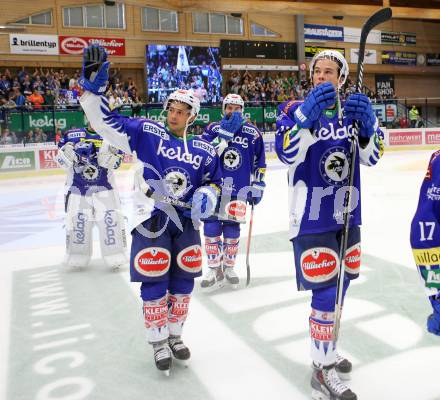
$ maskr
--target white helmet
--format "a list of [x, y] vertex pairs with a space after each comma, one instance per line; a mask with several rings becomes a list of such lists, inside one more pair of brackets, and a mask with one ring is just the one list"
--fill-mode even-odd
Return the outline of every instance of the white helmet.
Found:
[[242, 112], [244, 111], [244, 102], [241, 96], [237, 94], [228, 94], [224, 99], [222, 105], [222, 110], [223, 114], [225, 114], [225, 110], [227, 105], [230, 104], [237, 105], [241, 106]]
[[310, 78], [313, 83], [313, 78], [314, 68], [317, 61], [321, 59], [328, 59], [333, 61], [337, 63], [339, 68], [339, 78], [338, 89], [340, 89], [345, 83], [349, 73], [349, 67], [347, 62], [345, 58], [339, 51], [333, 50], [324, 50], [315, 54], [310, 63]]
[[191, 116], [197, 116], [200, 111], [200, 101], [197, 97], [192, 90], [178, 89], [169, 95], [164, 104], [163, 107], [164, 110], [167, 110], [169, 105], [171, 101], [175, 101], [185, 103], [191, 107]]

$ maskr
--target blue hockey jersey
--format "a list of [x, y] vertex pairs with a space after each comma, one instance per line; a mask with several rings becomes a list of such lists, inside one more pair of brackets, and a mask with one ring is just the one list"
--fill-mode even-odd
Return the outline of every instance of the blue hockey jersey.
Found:
[[[126, 117], [110, 111], [108, 103], [105, 97], [95, 95], [89, 92], [85, 92], [80, 101], [83, 108], [92, 126], [101, 132], [103, 137], [116, 147], [127, 153], [136, 152], [137, 157], [142, 163], [142, 176], [146, 183], [156, 192], [162, 195], [187, 202], [191, 199], [196, 189], [205, 185], [211, 185], [219, 189], [222, 179], [219, 159], [213, 146], [205, 140], [188, 135], [188, 146], [189, 154], [185, 154], [183, 139], [173, 135], [164, 125], [148, 119], [138, 119]], [[136, 222], [135, 226], [157, 213], [161, 206], [152, 200], [144, 203], [141, 215], [135, 216]]]
[[[220, 156], [221, 165], [224, 182], [225, 188], [231, 196], [236, 197], [241, 189], [250, 185], [252, 179], [258, 180], [264, 177], [266, 166], [264, 143], [260, 131], [253, 125], [246, 122], [234, 136]], [[208, 124], [202, 137], [212, 143], [216, 142], [218, 137], [220, 126], [219, 122]]]
[[62, 148], [66, 143], [70, 142], [76, 145], [81, 142], [90, 143], [93, 145], [93, 151], [89, 160], [85, 163], [76, 164], [68, 170], [67, 185], [68, 191], [74, 191], [79, 194], [83, 195], [90, 194], [93, 192], [113, 189], [114, 183], [113, 170], [101, 167], [98, 163], [98, 155], [100, 151], [107, 151], [108, 145], [99, 134], [86, 128], [71, 129], [65, 133], [58, 144], [58, 148]]
[[[440, 252], [438, 248], [440, 245], [440, 226], [439, 228], [440, 216], [440, 149], [432, 154], [427, 171], [421, 186], [420, 191], [418, 204], [416, 212], [411, 224], [411, 245], [413, 249], [424, 249], [437, 247], [435, 253], [428, 255], [425, 261], [429, 264], [428, 259], [435, 258], [435, 265], [440, 264]], [[422, 261], [418, 263], [425, 265]]]
[[[291, 239], [299, 235], [319, 233], [338, 230], [342, 228], [343, 220], [344, 198], [349, 184], [350, 139], [354, 134], [353, 121], [345, 118], [339, 123], [337, 110], [326, 109], [310, 129], [302, 129], [286, 114], [290, 106], [294, 111], [302, 102], [286, 102], [279, 106], [275, 142], [276, 153], [281, 161], [289, 166], [288, 174], [289, 194], [289, 234]], [[360, 178], [359, 163], [369, 166], [375, 165], [383, 154], [383, 133], [376, 122], [374, 134], [365, 146], [357, 148], [354, 176], [354, 187], [351, 206], [350, 226], [361, 225], [361, 220]]]

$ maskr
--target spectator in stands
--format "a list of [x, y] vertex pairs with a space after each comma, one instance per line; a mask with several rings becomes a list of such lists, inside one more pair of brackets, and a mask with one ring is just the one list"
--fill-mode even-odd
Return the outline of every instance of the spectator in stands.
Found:
[[34, 133], [32, 129], [30, 130], [29, 130], [25, 136], [24, 136], [22, 141], [24, 145], [31, 143], [35, 143]]
[[37, 143], [43, 143], [47, 141], [47, 134], [40, 128], [36, 128], [35, 131], [34, 142]]
[[415, 128], [419, 117], [419, 112], [416, 106], [414, 105], [413, 105], [409, 112], [410, 127], [413, 128]]
[[53, 91], [48, 88], [47, 88], [44, 95], [44, 104], [48, 106], [53, 106], [55, 103], [55, 98], [52, 92]]
[[37, 110], [41, 110], [44, 103], [44, 99], [42, 95], [38, 92], [36, 88], [34, 88], [32, 94], [33, 95], [28, 96], [27, 99], [32, 105], [33, 109]]
[[22, 94], [19, 87], [15, 87], [13, 88], [13, 92], [14, 93], [10, 94], [10, 100], [13, 100], [17, 108], [19, 109], [23, 108], [26, 104], [26, 99]]
[[23, 82], [22, 80], [21, 90], [24, 96], [30, 96], [32, 93], [32, 82], [31, 82], [29, 74], [25, 74], [24, 77]]
[[0, 145], [14, 144], [18, 141], [14, 132], [10, 132], [8, 128], [5, 128], [2, 133], [1, 137], [0, 138]]
[[63, 135], [61, 129], [58, 128], [56, 131], [55, 136], [55, 143], [58, 144]]

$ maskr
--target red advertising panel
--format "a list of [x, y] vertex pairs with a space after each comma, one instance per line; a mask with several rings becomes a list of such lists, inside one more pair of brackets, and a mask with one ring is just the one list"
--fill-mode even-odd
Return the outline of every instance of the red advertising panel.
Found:
[[59, 166], [57, 162], [56, 161], [56, 157], [58, 150], [56, 149], [49, 149], [47, 150], [39, 150], [39, 154], [40, 166], [41, 169], [50, 169], [59, 168]]
[[85, 47], [92, 44], [97, 44], [104, 47], [107, 51], [109, 55], [116, 56], [125, 56], [125, 39], [115, 38], [90, 37], [76, 36], [59, 36], [59, 50], [60, 54], [82, 55], [84, 46]]
[[401, 131], [389, 130], [389, 146], [398, 145], [420, 145], [423, 143], [422, 138], [422, 131], [415, 130], [413, 131]]
[[427, 145], [434, 144], [440, 144], [440, 130], [435, 130], [433, 131], [425, 131], [425, 142]]

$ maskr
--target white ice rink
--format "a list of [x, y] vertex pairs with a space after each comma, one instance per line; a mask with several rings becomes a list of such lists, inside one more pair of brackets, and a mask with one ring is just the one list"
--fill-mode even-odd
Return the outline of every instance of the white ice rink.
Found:
[[[267, 175], [267, 188], [264, 199], [255, 210], [251, 286], [234, 291], [227, 289], [211, 294], [201, 293], [197, 283], [183, 337], [193, 353], [189, 368], [175, 367], [167, 379], [154, 368], [151, 348], [146, 344], [137, 284], [130, 284], [128, 267], [116, 273], [107, 270], [99, 259], [96, 243], [94, 260], [88, 268], [78, 271], [67, 269], [60, 264], [64, 255], [63, 204], [64, 175], [0, 181], [0, 246], [1, 252], [0, 287], [0, 400], [199, 400], [298, 400], [310, 398], [310, 367], [308, 333], [309, 292], [296, 292], [292, 249], [287, 238], [287, 194], [286, 169], [272, 159]], [[340, 351], [354, 362], [354, 371], [350, 386], [362, 400], [440, 400], [440, 338], [427, 333], [425, 326], [430, 307], [416, 273], [409, 242], [410, 222], [416, 207], [419, 189], [431, 151], [403, 152], [388, 152], [376, 167], [362, 169], [363, 205], [363, 270], [348, 292], [342, 323]], [[130, 171], [121, 171], [117, 178], [125, 211], [130, 212]], [[245, 275], [244, 246], [247, 234], [247, 225], [243, 230], [241, 251], [236, 264], [243, 283]]]

